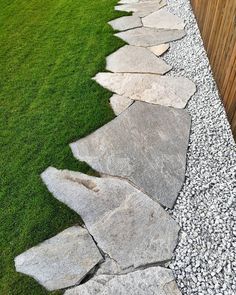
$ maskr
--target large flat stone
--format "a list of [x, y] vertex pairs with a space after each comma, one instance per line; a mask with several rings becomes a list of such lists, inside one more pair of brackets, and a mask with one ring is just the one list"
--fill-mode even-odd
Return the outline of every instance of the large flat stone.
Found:
[[162, 44], [155, 46], [148, 47], [149, 50], [157, 56], [161, 56], [163, 54], [168, 50], [170, 46], [169, 43], [164, 43], [166, 44]]
[[186, 35], [186, 32], [183, 30], [160, 30], [152, 28], [142, 27], [141, 28], [137, 28], [122, 32], [116, 33], [115, 36], [119, 37], [130, 45], [147, 47], [154, 46], [176, 40], [180, 39]]
[[115, 52], [110, 55], [106, 58], [106, 69], [111, 72], [130, 73], [145, 73], [164, 74], [169, 71], [173, 68], [161, 59], [156, 57], [152, 52], [145, 48], [127, 45], [125, 46], [119, 49]]
[[136, 271], [125, 275], [115, 276], [104, 275], [98, 276], [92, 279], [86, 283], [82, 285], [66, 291], [64, 295], [132, 295], [182, 295], [178, 288], [171, 270], [165, 268], [159, 267], [152, 267], [150, 268]]
[[135, 15], [142, 17], [143, 17], [153, 12], [158, 10], [166, 5], [166, 0], [152, 0], [154, 1], [149, 1], [134, 3], [123, 4], [121, 5], [115, 6], [115, 10], [120, 11], [132, 12], [136, 14]]
[[185, 26], [184, 22], [182, 19], [175, 15], [169, 12], [168, 12], [165, 8], [160, 10], [152, 13], [143, 18], [142, 20], [144, 27], [149, 27], [158, 29], [171, 30], [183, 30]]
[[183, 185], [185, 175], [186, 155], [189, 140], [190, 118], [187, 111], [139, 102], [135, 102], [125, 111], [113, 120], [88, 136], [75, 142], [70, 145], [74, 155], [78, 159], [86, 162], [101, 173], [123, 177], [129, 180], [155, 200], [159, 201], [163, 205], [171, 208], [174, 204], [178, 193]]
[[142, 27], [142, 23], [140, 17], [136, 16], [126, 16], [113, 20], [107, 23], [111, 25], [114, 30], [123, 31], [134, 28], [141, 27]]
[[149, 264], [158, 263], [170, 260], [177, 242], [179, 226], [159, 204], [134, 187], [127, 180], [110, 177], [100, 178], [85, 175], [81, 173], [66, 170], [62, 171], [52, 168], [48, 168], [42, 175], [42, 179], [54, 196], [79, 214], [85, 223], [88, 230], [100, 248], [117, 263], [117, 269], [123, 270], [132, 269]]
[[80, 282], [85, 276], [88, 273], [92, 270], [94, 266], [103, 260], [103, 259], [97, 247], [86, 229], [78, 226], [74, 226], [65, 230], [59, 234], [28, 250], [15, 258], [15, 265], [17, 271], [33, 277], [42, 285], [49, 290], [56, 290], [72, 286]]
[[113, 92], [117, 93], [119, 95], [123, 95], [133, 100], [138, 100], [143, 101], [154, 104], [159, 104], [167, 106], [171, 106], [177, 108], [184, 108], [186, 105], [190, 97], [195, 93], [196, 89], [195, 84], [188, 79], [183, 77], [175, 77], [154, 75], [150, 74], [110, 73], [98, 73], [94, 78], [99, 84]]
[[134, 101], [124, 96], [122, 96], [114, 94], [110, 99], [110, 104], [115, 114], [118, 115], [120, 114], [130, 106], [133, 102]]

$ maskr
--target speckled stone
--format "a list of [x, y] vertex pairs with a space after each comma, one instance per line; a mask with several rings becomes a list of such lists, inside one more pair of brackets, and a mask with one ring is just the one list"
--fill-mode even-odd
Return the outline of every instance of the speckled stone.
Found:
[[72, 286], [79, 283], [85, 276], [88, 273], [93, 269], [95, 265], [102, 261], [103, 259], [96, 245], [86, 229], [79, 226], [74, 226], [67, 229], [55, 236], [28, 250], [15, 258], [15, 265], [17, 271], [28, 275], [34, 278], [47, 289], [51, 291]]
[[154, 46], [183, 38], [186, 34], [184, 30], [160, 30], [152, 28], [142, 27], [141, 28], [137, 28], [122, 32], [116, 33], [115, 35], [131, 45], [138, 46], [147, 47]]
[[160, 295], [181, 295], [181, 293], [176, 285], [174, 277], [171, 270], [165, 268], [159, 267], [151, 267], [151, 268], [140, 270], [124, 275], [114, 276], [104, 275], [98, 276], [92, 279], [86, 283], [82, 285], [66, 291], [65, 295], [132, 295], [151, 295], [155, 294]]
[[106, 70], [117, 73], [145, 73], [164, 74], [169, 71], [170, 71], [172, 67], [165, 63], [162, 59], [158, 58], [151, 52], [145, 48], [127, 45], [119, 49], [115, 52], [110, 55], [106, 58]]
[[130, 29], [136, 28], [138, 27], [142, 27], [142, 23], [140, 17], [136, 16], [126, 16], [115, 19], [107, 23], [111, 25], [114, 30], [123, 31]]
[[95, 81], [104, 87], [115, 93], [119, 95], [123, 95], [133, 100], [137, 100], [144, 101], [149, 103], [175, 107], [176, 108], [184, 108], [191, 96], [195, 93], [196, 89], [195, 84], [188, 79], [183, 77], [177, 77], [154, 75], [150, 74], [112, 73], [99, 73], [94, 77]]
[[129, 180], [155, 200], [168, 207], [173, 207], [178, 193], [183, 184], [185, 175], [186, 155], [188, 143], [190, 126], [191, 121], [187, 111], [140, 102], [136, 102], [119, 116], [90, 135], [75, 142], [70, 145], [74, 156], [78, 159], [86, 162], [96, 170], [107, 175], [113, 175], [125, 178]]
[[141, 266], [170, 260], [177, 242], [179, 228], [177, 224], [160, 205], [152, 200], [145, 194], [134, 187], [126, 180], [111, 177], [99, 178], [90, 176], [77, 172], [65, 170], [60, 171], [54, 168], [49, 168], [42, 174], [42, 178], [48, 188], [57, 199], [63, 202], [78, 213], [83, 220], [88, 230], [101, 250], [118, 263], [119, 269], [124, 270], [136, 268]]

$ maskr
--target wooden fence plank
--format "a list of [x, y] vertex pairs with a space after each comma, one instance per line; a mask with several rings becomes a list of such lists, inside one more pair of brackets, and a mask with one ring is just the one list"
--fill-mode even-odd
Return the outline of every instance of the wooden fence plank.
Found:
[[236, 139], [236, 0], [191, 0], [194, 13], [195, 13], [202, 36], [205, 47], [207, 51], [214, 75], [221, 94], [222, 98], [235, 139]]

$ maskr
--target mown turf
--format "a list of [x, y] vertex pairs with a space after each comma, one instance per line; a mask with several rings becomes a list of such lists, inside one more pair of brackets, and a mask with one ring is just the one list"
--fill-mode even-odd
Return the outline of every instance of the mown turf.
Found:
[[50, 165], [59, 168], [65, 168], [87, 172], [89, 168], [84, 164], [80, 163], [74, 159], [68, 145], [71, 142], [88, 134], [112, 119], [114, 115], [109, 106], [108, 100], [111, 94], [89, 79], [99, 71], [104, 69], [105, 57], [124, 43], [120, 40], [114, 37], [112, 30], [106, 22], [122, 14], [114, 11], [114, 6], [118, 0], [0, 0], [0, 154], [0, 167], [1, 171], [0, 188], [0, 294], [25, 295], [48, 294], [45, 289], [36, 283], [33, 279], [15, 272], [13, 259], [18, 254], [72, 225], [80, 222], [79, 217], [52, 197], [42, 183], [39, 176], [42, 171]]

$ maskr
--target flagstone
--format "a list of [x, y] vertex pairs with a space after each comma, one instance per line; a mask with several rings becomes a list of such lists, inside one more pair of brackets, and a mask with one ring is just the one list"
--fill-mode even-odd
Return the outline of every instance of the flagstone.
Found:
[[143, 101], [154, 104], [159, 104], [167, 106], [171, 106], [177, 108], [184, 108], [191, 96], [195, 93], [196, 89], [195, 84], [188, 79], [183, 77], [178, 77], [164, 76], [149, 74], [142, 74], [120, 73], [98, 73], [93, 79], [102, 86], [119, 95], [123, 95], [133, 100], [138, 100]]
[[136, 28], [138, 27], [142, 27], [142, 25], [141, 18], [137, 16], [126, 16], [113, 20], [107, 23], [111, 25], [114, 30], [123, 31], [130, 29]]
[[97, 178], [80, 173], [66, 170], [61, 171], [54, 168], [48, 168], [42, 175], [42, 179], [54, 196], [79, 214], [83, 220], [89, 232], [93, 237], [100, 249], [117, 263], [117, 267], [123, 270], [132, 269], [149, 264], [155, 263], [159, 263], [172, 259], [173, 251], [176, 246], [178, 237], [179, 226], [159, 204], [155, 202], [145, 194], [133, 186], [127, 180], [111, 177]]
[[175, 15], [169, 12], [168, 12], [166, 8], [156, 11], [150, 14], [142, 19], [142, 24], [143, 22], [144, 27], [149, 27], [158, 29], [171, 30], [183, 30], [185, 26], [184, 22], [182, 19]]
[[125, 275], [114, 276], [108, 275], [103, 275], [97, 276], [93, 278], [89, 281], [84, 284], [66, 291], [65, 295], [129, 295], [133, 294], [138, 295], [151, 295], [155, 294], [160, 295], [182, 295], [176, 284], [172, 271], [168, 269], [159, 266], [136, 271]]
[[135, 3], [123, 4], [115, 6], [115, 10], [120, 11], [133, 12], [137, 16], [143, 17], [153, 12], [158, 10], [163, 7], [167, 5], [166, 0], [151, 0], [153, 1], [148, 1]]
[[154, 46], [164, 43], [177, 40], [180, 39], [186, 35], [186, 32], [183, 30], [160, 30], [152, 28], [142, 27], [141, 28], [137, 28], [117, 33], [115, 35], [131, 45], [147, 47]]
[[163, 54], [169, 49], [170, 45], [169, 43], [165, 43], [167, 44], [162, 44], [155, 46], [148, 47], [149, 50], [157, 56], [161, 56]]
[[117, 116], [130, 106], [133, 102], [134, 101], [124, 96], [119, 96], [121, 95], [114, 94], [110, 99], [110, 104], [114, 112]]
[[86, 229], [79, 226], [74, 226], [67, 229], [55, 236], [28, 250], [15, 258], [15, 265], [17, 271], [28, 275], [34, 278], [42, 285], [49, 290], [56, 290], [72, 286], [80, 282], [97, 264], [103, 260], [103, 259], [96, 245]]
[[127, 45], [125, 46], [119, 49], [115, 52], [110, 55], [106, 59], [106, 69], [111, 72], [130, 73], [145, 73], [164, 74], [169, 71], [173, 68], [161, 59], [156, 57], [152, 52], [145, 48]]
[[80, 160], [88, 163], [92, 168], [101, 173], [125, 178], [129, 180], [138, 188], [145, 192], [154, 200], [158, 201], [163, 205], [172, 208], [179, 192], [183, 184], [185, 176], [186, 154], [188, 145], [190, 125], [190, 117], [187, 111], [141, 102], [136, 102], [119, 116], [90, 135], [71, 144], [70, 146], [75, 157]]

